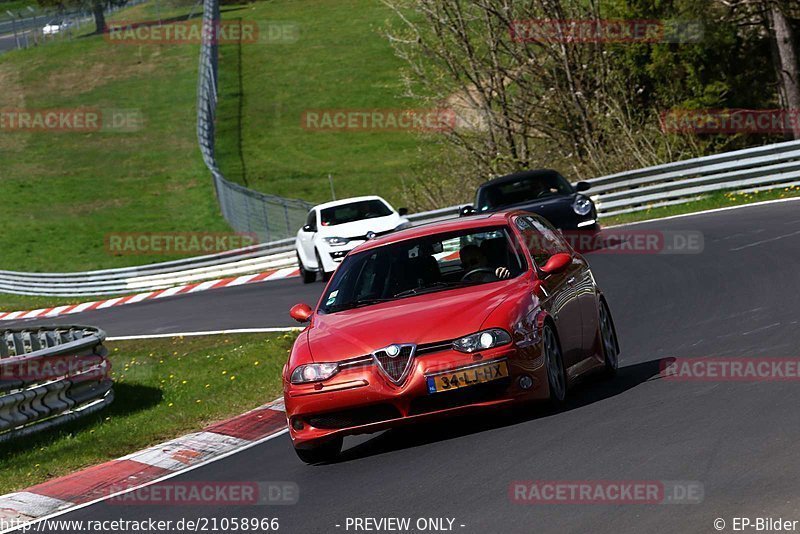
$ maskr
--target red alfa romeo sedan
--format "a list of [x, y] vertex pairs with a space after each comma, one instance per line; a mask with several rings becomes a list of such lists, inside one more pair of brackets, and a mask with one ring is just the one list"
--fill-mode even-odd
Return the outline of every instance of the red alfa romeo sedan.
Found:
[[331, 462], [341, 452], [343, 436], [377, 431], [431, 417], [440, 417], [471, 409], [506, 406], [515, 402], [540, 399], [563, 403], [570, 384], [592, 370], [617, 371], [619, 347], [609, 308], [583, 256], [576, 252], [548, 222], [532, 213], [516, 211], [482, 215], [412, 228], [366, 242], [349, 253], [334, 274], [315, 309], [301, 303], [292, 308], [291, 317], [310, 324], [297, 338], [283, 372], [285, 406], [291, 435], [298, 456], [307, 463]]

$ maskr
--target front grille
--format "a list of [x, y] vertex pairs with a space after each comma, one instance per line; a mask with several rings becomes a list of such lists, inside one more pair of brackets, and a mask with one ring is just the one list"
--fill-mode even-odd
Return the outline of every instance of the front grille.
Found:
[[417, 346], [416, 355], [419, 356], [426, 354], [452, 349], [453, 340], [448, 340], [444, 341], [424, 344]]
[[490, 401], [499, 398], [510, 383], [510, 379], [507, 378], [490, 383], [477, 385], [448, 392], [436, 393], [414, 399], [410, 406], [409, 415], [418, 415], [467, 405], [475, 403]]
[[327, 413], [312, 416], [306, 419], [309, 425], [321, 429], [338, 429], [364, 425], [398, 418], [402, 416], [394, 406], [387, 404], [377, 404], [366, 407]]
[[410, 345], [400, 346], [400, 350], [396, 357], [392, 357], [384, 350], [380, 350], [374, 353], [375, 356], [378, 361], [381, 368], [394, 382], [399, 382], [403, 376], [409, 364], [414, 351], [414, 347]]

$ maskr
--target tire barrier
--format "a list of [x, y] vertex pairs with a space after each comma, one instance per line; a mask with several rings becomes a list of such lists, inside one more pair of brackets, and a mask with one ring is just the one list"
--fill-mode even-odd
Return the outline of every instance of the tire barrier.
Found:
[[33, 328], [17, 328], [0, 330], [0, 442], [6, 441], [49, 429], [99, 411], [113, 402], [112, 380], [110, 374], [111, 367], [103, 342], [106, 336], [103, 330], [86, 326], [44, 326]]

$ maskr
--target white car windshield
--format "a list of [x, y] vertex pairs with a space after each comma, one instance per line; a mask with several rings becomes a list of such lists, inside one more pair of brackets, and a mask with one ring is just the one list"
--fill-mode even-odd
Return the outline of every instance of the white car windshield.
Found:
[[383, 202], [377, 199], [360, 201], [321, 209], [321, 222], [322, 226], [332, 226], [367, 219], [387, 216], [392, 213], [389, 207]]

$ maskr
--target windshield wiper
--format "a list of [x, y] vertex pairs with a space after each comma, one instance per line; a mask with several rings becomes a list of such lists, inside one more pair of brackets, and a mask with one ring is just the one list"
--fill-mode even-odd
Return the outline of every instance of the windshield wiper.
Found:
[[455, 282], [437, 282], [433, 284], [417, 288], [402, 291], [394, 295], [395, 299], [400, 297], [416, 295], [448, 288], [452, 288], [476, 284], [477, 283], [482, 283], [479, 281], [459, 281]]
[[390, 301], [395, 299], [389, 298], [374, 298], [372, 299], [361, 299], [328, 307], [325, 308], [325, 311], [330, 313], [335, 312], [381, 303]]

